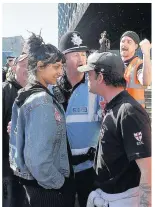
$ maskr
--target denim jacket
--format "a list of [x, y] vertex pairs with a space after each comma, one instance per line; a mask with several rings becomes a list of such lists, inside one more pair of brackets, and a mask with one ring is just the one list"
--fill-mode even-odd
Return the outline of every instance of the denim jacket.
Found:
[[10, 150], [9, 155], [10, 161], [10, 165], [16, 175], [27, 180], [36, 180], [38, 184], [46, 189], [58, 189], [62, 187], [65, 181], [65, 177], [69, 177], [70, 172], [69, 168], [69, 164], [67, 151], [66, 136], [66, 132], [65, 117], [63, 109], [56, 100], [52, 100], [54, 98], [45, 91], [41, 91], [43, 92], [34, 93], [29, 96], [20, 108], [15, 100], [12, 110], [12, 123], [10, 137]]

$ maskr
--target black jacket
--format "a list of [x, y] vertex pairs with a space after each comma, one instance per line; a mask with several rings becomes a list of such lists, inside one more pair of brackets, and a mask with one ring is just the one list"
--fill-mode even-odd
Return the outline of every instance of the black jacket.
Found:
[[10, 79], [4, 82], [3, 83], [2, 87], [3, 99], [3, 109], [2, 114], [3, 112], [3, 136], [2, 134], [3, 140], [3, 171], [7, 161], [8, 165], [9, 164], [8, 159], [9, 161], [9, 136], [7, 132], [7, 126], [11, 119], [12, 111], [12, 107], [16, 97], [17, 97], [17, 94], [18, 90], [22, 88], [17, 82], [14, 78], [15, 77], [10, 77]]

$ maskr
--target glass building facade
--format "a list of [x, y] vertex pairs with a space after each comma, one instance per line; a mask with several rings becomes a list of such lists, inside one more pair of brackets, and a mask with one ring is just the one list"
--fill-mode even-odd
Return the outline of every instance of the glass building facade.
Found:
[[58, 6], [58, 27], [59, 31], [58, 32], [58, 37], [60, 41], [61, 36], [66, 32], [68, 31], [70, 22], [72, 21], [73, 13], [75, 13], [75, 12], [77, 8], [77, 3], [59, 3]]

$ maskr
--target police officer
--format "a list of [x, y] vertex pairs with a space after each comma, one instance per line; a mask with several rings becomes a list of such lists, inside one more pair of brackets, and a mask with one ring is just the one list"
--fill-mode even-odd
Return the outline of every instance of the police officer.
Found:
[[93, 94], [89, 93], [88, 84], [88, 79], [86, 75], [77, 71], [78, 67], [86, 64], [86, 52], [89, 49], [85, 45], [84, 41], [79, 32], [76, 31], [72, 32], [68, 32], [61, 38], [59, 46], [60, 51], [64, 53], [66, 60], [66, 64], [64, 68], [66, 74], [63, 76], [64, 82], [69, 84], [61, 84], [60, 80], [59, 86], [65, 95], [67, 87], [68, 94], [65, 106], [66, 110], [67, 133], [72, 152], [73, 157], [72, 162], [74, 166], [75, 177], [76, 183], [76, 190], [78, 197], [80, 207], [85, 207], [87, 202], [88, 195], [92, 189], [92, 185], [94, 180], [94, 175], [95, 175], [93, 167], [93, 160], [99, 132], [100, 124], [97, 112], [98, 112], [99, 108], [99, 102], [100, 100], [98, 96]]
[[99, 203], [103, 206], [120, 207], [120, 206], [129, 207], [133, 206], [136, 207], [141, 206], [145, 203], [146, 206], [151, 206], [151, 149], [151, 127], [149, 117], [148, 115], [141, 105], [125, 90], [126, 84], [124, 77], [124, 65], [120, 57], [109, 52], [103, 53], [95, 53], [88, 57], [88, 65], [79, 67], [78, 70], [82, 72], [88, 72], [89, 78], [89, 88], [92, 93], [98, 94], [104, 97], [107, 103], [105, 109], [105, 114], [101, 128], [95, 161], [95, 169], [97, 174], [94, 185], [97, 190], [91, 193], [89, 197], [87, 207], [97, 206]]

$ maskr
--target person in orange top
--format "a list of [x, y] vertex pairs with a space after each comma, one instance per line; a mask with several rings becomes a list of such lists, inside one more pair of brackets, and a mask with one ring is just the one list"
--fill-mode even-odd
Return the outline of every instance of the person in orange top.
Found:
[[[134, 97], [144, 108], [145, 106], [144, 89], [151, 84], [151, 66], [150, 53], [151, 45], [149, 41], [150, 40], [144, 39], [144, 40], [140, 42], [140, 38], [139, 38], [138, 34], [132, 31], [127, 31], [121, 36], [120, 41], [120, 53], [125, 66], [125, 71], [124, 76], [127, 82], [127, 90], [130, 95]], [[134, 54], [140, 45], [141, 50], [143, 54], [143, 60], [142, 60], [137, 56]]]

